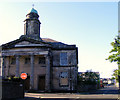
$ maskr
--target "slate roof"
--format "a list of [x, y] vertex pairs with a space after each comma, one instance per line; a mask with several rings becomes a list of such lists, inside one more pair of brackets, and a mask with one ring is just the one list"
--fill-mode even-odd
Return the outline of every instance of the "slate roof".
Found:
[[48, 38], [42, 38], [43, 41], [48, 42], [58, 42], [58, 41]]
[[50, 43], [51, 44], [53, 49], [75, 49], [76, 47], [76, 45], [70, 45], [60, 42], [57, 41], [49, 38], [42, 38], [43, 41], [47, 43]]

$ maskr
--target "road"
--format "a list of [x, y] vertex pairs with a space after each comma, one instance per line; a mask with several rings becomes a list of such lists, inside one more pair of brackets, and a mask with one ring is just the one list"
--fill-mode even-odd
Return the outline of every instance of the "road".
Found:
[[118, 92], [118, 87], [113, 86], [115, 85], [109, 85], [111, 86], [106, 86], [103, 88], [95, 91], [91, 91], [90, 94], [118, 94], [119, 90]]
[[119, 89], [114, 86], [106, 86], [103, 88], [95, 91], [91, 91], [86, 93], [25, 93], [25, 98], [23, 99], [16, 99], [19, 100], [120, 100], [120, 99], [118, 99], [119, 97], [118, 90]]

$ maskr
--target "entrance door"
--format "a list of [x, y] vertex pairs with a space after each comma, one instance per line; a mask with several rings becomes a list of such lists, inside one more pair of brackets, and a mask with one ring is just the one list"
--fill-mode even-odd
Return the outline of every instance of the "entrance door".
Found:
[[25, 78], [24, 85], [25, 90], [29, 90], [30, 88], [30, 76], [29, 77], [28, 75], [26, 80]]
[[45, 76], [39, 76], [38, 83], [38, 90], [45, 90]]

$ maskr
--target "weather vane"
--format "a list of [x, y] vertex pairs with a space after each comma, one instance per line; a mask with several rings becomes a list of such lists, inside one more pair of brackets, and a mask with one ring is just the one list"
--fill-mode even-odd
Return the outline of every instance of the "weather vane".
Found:
[[34, 4], [32, 4], [32, 5], [34, 9]]

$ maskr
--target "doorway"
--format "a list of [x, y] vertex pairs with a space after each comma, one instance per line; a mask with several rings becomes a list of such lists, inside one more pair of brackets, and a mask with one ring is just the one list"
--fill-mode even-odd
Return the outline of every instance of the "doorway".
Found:
[[38, 90], [45, 90], [45, 76], [39, 76], [38, 79]]
[[27, 76], [27, 79], [25, 79], [24, 84], [24, 88], [25, 90], [29, 90], [30, 88], [30, 76]]

